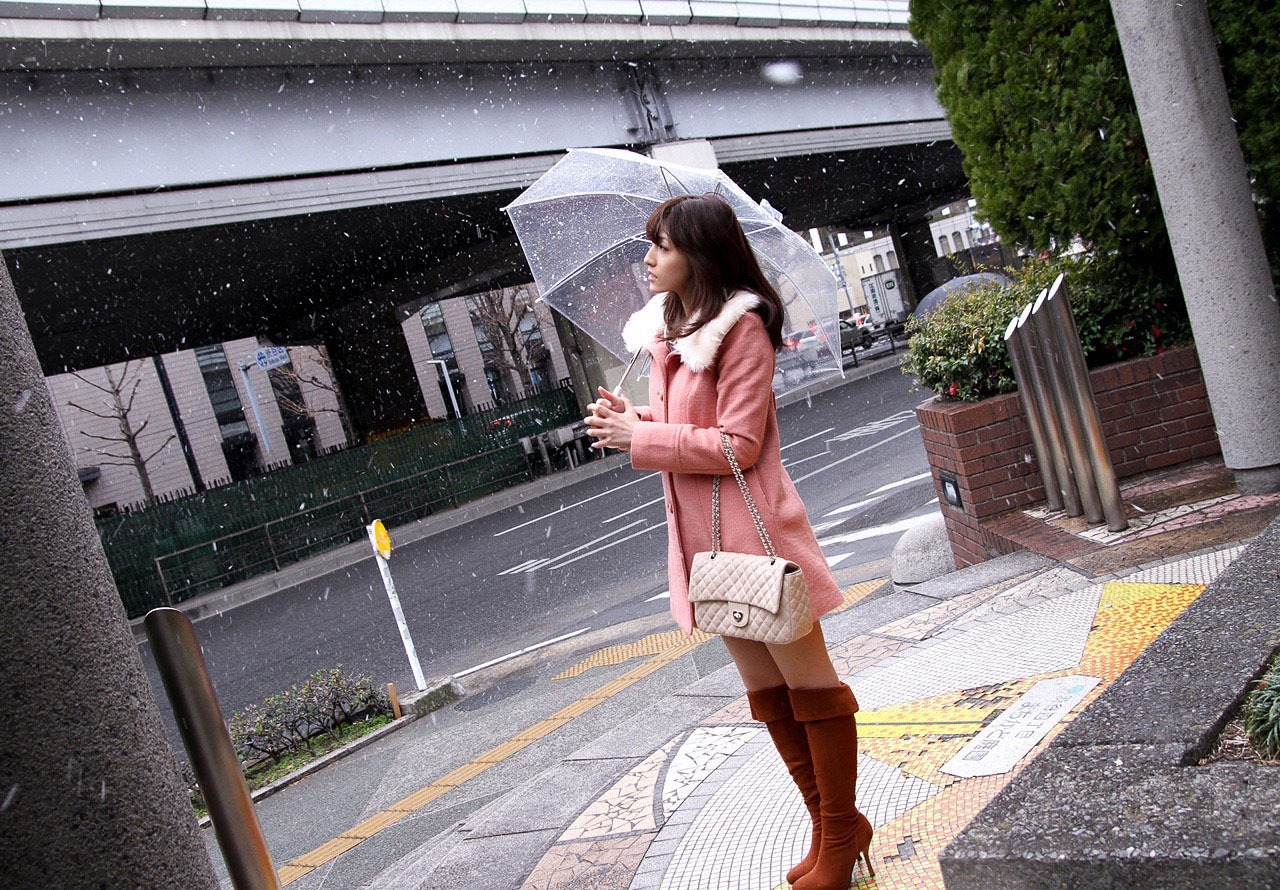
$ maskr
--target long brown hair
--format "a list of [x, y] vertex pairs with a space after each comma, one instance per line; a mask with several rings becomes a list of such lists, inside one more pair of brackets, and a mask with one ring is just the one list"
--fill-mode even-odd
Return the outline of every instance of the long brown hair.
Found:
[[[647, 221], [646, 236], [655, 243], [663, 236], [688, 259], [691, 271], [688, 292], [680, 295], [681, 299], [669, 296], [664, 305], [664, 319], [670, 340], [688, 336], [716, 317], [729, 295], [738, 290], [750, 291], [762, 298], [755, 310], [764, 322], [775, 351], [782, 346], [783, 309], [779, 294], [765, 276], [736, 216], [728, 203], [718, 196], [709, 193], [700, 195], [680, 195], [667, 200], [656, 208]], [[687, 317], [684, 307], [690, 306]]]

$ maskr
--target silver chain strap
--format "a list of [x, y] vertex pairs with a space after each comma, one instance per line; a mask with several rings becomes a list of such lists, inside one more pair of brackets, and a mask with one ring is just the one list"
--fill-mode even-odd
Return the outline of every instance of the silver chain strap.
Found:
[[[763, 521], [726, 434], [723, 430], [719, 430], [724, 451], [743, 496], [756, 529], [767, 555], [771, 558], [776, 558], [777, 554], [774, 550]], [[712, 554], [721, 551], [720, 511], [720, 489], [721, 475], [716, 475], [713, 480], [712, 503]]]

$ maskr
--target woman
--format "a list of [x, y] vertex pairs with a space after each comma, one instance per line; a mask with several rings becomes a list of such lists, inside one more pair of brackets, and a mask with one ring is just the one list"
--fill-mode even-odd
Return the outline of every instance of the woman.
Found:
[[[688, 568], [696, 552], [711, 550], [711, 493], [713, 477], [732, 473], [718, 433], [726, 432], [778, 553], [800, 565], [806, 576], [815, 619], [838, 605], [843, 599], [818, 545], [800, 497], [782, 465], [772, 382], [776, 352], [782, 345], [782, 302], [766, 279], [730, 206], [715, 195], [683, 195], [664, 202], [649, 218], [646, 234], [653, 244], [645, 257], [652, 299], [623, 328], [629, 351], [645, 347], [652, 356], [648, 406], [638, 408], [602, 388], [587, 420], [593, 448], [611, 447], [630, 452], [633, 468], [661, 471], [668, 517], [670, 602], [675, 621], [688, 634], [695, 624], [688, 599]], [[797, 890], [847, 890], [859, 855], [871, 871], [868, 853], [873, 827], [854, 804], [857, 762], [856, 699], [834, 670], [817, 620], [810, 633], [782, 646], [723, 636], [746, 689], [753, 717], [763, 722], [803, 796], [813, 822], [811, 847], [804, 858], [786, 877]], [[723, 550], [764, 553], [743, 498], [731, 484], [721, 499]]]

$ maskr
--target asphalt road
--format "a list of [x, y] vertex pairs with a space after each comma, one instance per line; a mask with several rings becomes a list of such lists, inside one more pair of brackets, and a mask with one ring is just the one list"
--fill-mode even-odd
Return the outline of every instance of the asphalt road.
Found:
[[[659, 475], [622, 469], [596, 476], [396, 550], [390, 565], [426, 677], [456, 675], [545, 642], [666, 610], [665, 520]], [[924, 452], [912, 409], [924, 399], [896, 369], [888, 369], [780, 409], [784, 460], [806, 504], [826, 554], [836, 571], [887, 557], [903, 531], [920, 517], [936, 513]], [[345, 671], [412, 690], [412, 676], [376, 566], [370, 557], [352, 566], [199, 622], [196, 628], [224, 712], [229, 713], [285, 689], [319, 669], [341, 665]], [[139, 647], [172, 735], [172, 721], [145, 641]]]

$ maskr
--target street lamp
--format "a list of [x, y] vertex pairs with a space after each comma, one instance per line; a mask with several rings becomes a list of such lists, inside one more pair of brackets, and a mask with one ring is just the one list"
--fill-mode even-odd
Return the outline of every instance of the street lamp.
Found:
[[461, 418], [461, 414], [449, 371], [446, 361], [437, 359], [425, 360], [431, 364], [440, 366], [447, 387], [454, 412], [456, 418]]

